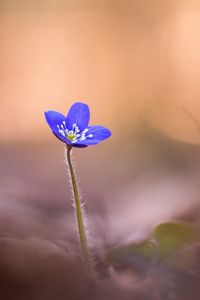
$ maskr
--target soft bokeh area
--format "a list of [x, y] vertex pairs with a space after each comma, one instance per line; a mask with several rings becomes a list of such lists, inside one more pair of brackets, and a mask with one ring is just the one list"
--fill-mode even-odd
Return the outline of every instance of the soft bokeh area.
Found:
[[[191, 284], [184, 290], [185, 274], [167, 274], [167, 280], [174, 282], [178, 278], [180, 287], [172, 284], [163, 292], [164, 275], [160, 280], [154, 275], [153, 281], [145, 278], [147, 284], [133, 277], [110, 270], [112, 281], [104, 278], [103, 286], [94, 286], [85, 276], [81, 265], [73, 211], [71, 204], [71, 192], [64, 163], [64, 145], [52, 135], [44, 119], [44, 111], [51, 109], [65, 113], [76, 100], [89, 104], [91, 112], [91, 124], [104, 125], [112, 131], [112, 137], [99, 145], [82, 149], [75, 149], [73, 155], [82, 195], [86, 205], [92, 250], [100, 261], [107, 249], [126, 243], [143, 239], [157, 223], [173, 219], [199, 222], [200, 210], [200, 57], [200, 4], [198, 0], [167, 1], [121, 0], [71, 1], [57, 0], [0, 0], [0, 183], [0, 298], [20, 300], [105, 299], [136, 299], [140, 300], [175, 299], [194, 299], [199, 287]], [[195, 278], [187, 279], [193, 283], [197, 281], [200, 269], [187, 271], [195, 273]], [[158, 280], [160, 289], [153, 293], [152, 288]]]

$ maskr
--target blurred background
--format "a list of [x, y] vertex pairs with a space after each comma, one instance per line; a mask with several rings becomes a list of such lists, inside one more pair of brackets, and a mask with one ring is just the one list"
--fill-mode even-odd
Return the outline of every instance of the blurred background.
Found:
[[[79, 292], [70, 285], [81, 271], [75, 223], [71, 202], [71, 192], [64, 163], [64, 147], [51, 133], [44, 119], [43, 112], [50, 109], [65, 113], [76, 100], [89, 104], [91, 112], [91, 124], [104, 125], [112, 130], [112, 138], [95, 147], [73, 150], [83, 198], [86, 202], [92, 247], [97, 255], [102, 256], [107, 248], [145, 237], [154, 225], [169, 219], [180, 219], [198, 222], [200, 213], [199, 201], [200, 187], [200, 50], [200, 4], [198, 0], [167, 1], [121, 0], [76, 0], [72, 1], [56, 0], [0, 0], [0, 179], [0, 256], [1, 274], [0, 293], [3, 299], [67, 299], [98, 299], [123, 297], [128, 290], [117, 291], [114, 283], [108, 285], [103, 292], [92, 288], [84, 288], [84, 276], [80, 274]], [[66, 265], [75, 268], [72, 277]], [[135, 299], [155, 299], [143, 296]], [[66, 278], [70, 289], [66, 292]]]

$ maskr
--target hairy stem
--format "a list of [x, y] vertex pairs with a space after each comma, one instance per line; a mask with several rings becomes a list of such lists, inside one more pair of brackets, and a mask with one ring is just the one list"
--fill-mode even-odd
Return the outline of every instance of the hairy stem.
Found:
[[88, 243], [84, 224], [84, 216], [83, 212], [79, 195], [78, 188], [71, 159], [71, 153], [72, 147], [67, 145], [66, 146], [66, 155], [70, 176], [71, 182], [72, 184], [74, 197], [75, 203], [75, 209], [77, 221], [80, 244], [81, 249], [85, 264], [90, 274], [93, 274], [91, 259], [88, 247]]

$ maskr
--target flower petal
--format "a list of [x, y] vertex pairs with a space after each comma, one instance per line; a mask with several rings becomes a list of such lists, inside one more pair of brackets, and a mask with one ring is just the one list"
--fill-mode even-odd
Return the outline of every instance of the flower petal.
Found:
[[73, 147], [80, 148], [86, 148], [87, 146], [88, 145], [80, 144], [76, 144], [78, 143], [74, 144], [74, 143], [70, 145]]
[[87, 136], [92, 135], [92, 137], [88, 137], [85, 139], [87, 140], [79, 141], [75, 144], [79, 145], [83, 145], [87, 146], [89, 145], [93, 145], [97, 144], [111, 136], [111, 131], [108, 129], [102, 126], [90, 126], [88, 127], [88, 131], [86, 135]]
[[66, 143], [69, 143], [68, 139], [65, 137], [60, 133], [58, 128], [57, 125], [60, 125], [64, 122], [62, 121], [66, 121], [66, 119], [64, 115], [58, 112], [54, 111], [48, 111], [44, 113], [45, 115], [46, 120], [54, 135], [61, 140]]
[[84, 130], [88, 125], [90, 117], [90, 111], [88, 105], [85, 104], [80, 102], [75, 102], [71, 107], [67, 115], [66, 120], [66, 125], [67, 129], [71, 130], [73, 126], [73, 124], [75, 124], [79, 127], [80, 131]]

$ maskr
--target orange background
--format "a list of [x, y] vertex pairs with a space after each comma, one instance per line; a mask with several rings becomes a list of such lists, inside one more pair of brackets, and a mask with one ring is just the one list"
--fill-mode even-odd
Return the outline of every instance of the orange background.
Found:
[[65, 113], [70, 105], [77, 100], [88, 103], [92, 111], [92, 123], [104, 124], [111, 128], [115, 136], [122, 134], [120, 143], [125, 135], [130, 136], [133, 128], [142, 121], [146, 120], [157, 129], [166, 134], [180, 140], [199, 143], [199, 133], [194, 123], [184, 109], [189, 110], [195, 118], [199, 120], [200, 108], [199, 100], [200, 94], [200, 42], [199, 38], [200, 22], [200, 8], [199, 1], [169, 1], [165, 2], [156, 0], [150, 1], [137, 0], [133, 1], [34, 1], [9, 1], [1, 0], [0, 23], [0, 103], [1, 127], [0, 142], [12, 143], [46, 141], [50, 141], [51, 137], [44, 122], [43, 111], [49, 109], [54, 109]]

